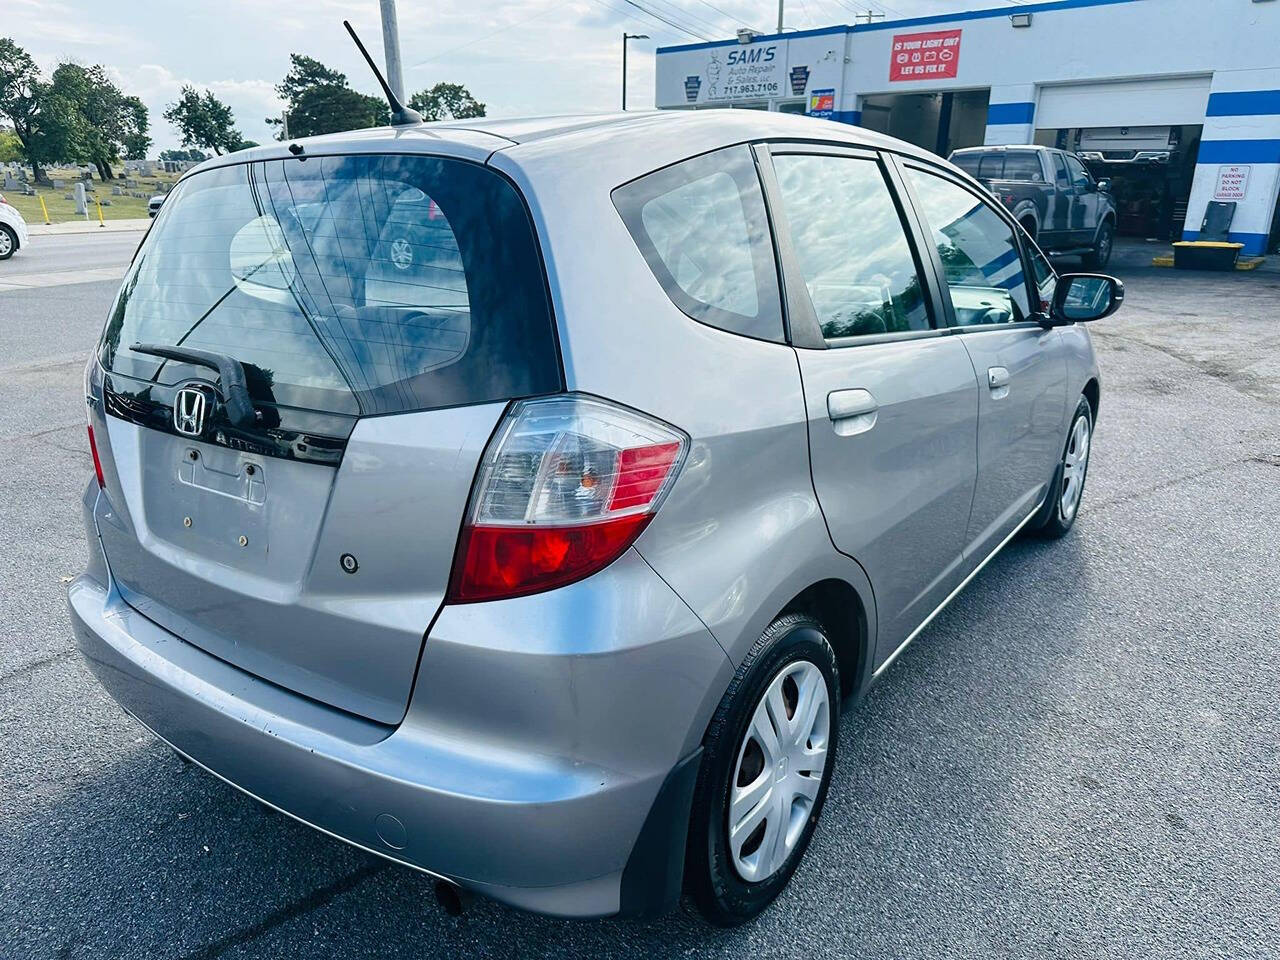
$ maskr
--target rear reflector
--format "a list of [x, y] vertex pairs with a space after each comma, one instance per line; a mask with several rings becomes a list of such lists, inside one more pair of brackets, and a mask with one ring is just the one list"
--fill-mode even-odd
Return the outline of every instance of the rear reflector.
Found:
[[577, 581], [607, 566], [628, 548], [652, 518], [677, 475], [688, 446], [687, 438], [670, 426], [630, 410], [595, 399], [570, 395], [520, 402], [507, 414], [482, 461], [459, 543], [448, 599], [456, 603], [498, 599], [540, 592]]
[[100, 488], [105, 488], [105, 484], [103, 471], [96, 443], [94, 432], [92, 425], [87, 425], [89, 444], [91, 453], [97, 482]]

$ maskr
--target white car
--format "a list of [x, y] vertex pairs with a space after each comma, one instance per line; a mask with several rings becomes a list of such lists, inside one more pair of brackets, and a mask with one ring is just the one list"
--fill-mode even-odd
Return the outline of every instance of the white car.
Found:
[[0, 261], [7, 260], [20, 248], [27, 245], [28, 241], [27, 223], [17, 209], [7, 202], [3, 195], [0, 195]]
[[161, 194], [150, 197], [148, 205], [148, 212], [150, 217], [154, 218], [158, 213], [165, 199], [165, 195]]

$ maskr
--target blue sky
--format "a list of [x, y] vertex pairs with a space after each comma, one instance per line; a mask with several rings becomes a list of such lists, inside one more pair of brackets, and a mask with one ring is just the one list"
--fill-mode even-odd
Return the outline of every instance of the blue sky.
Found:
[[[177, 145], [177, 136], [160, 115], [165, 104], [175, 99], [183, 82], [210, 88], [233, 108], [241, 133], [259, 142], [271, 137], [263, 119], [281, 108], [273, 89], [287, 71], [290, 52], [306, 53], [347, 74], [352, 86], [373, 94], [377, 86], [340, 25], [343, 18], [350, 18], [379, 61], [382, 50], [376, 0], [2, 0], [0, 35], [11, 36], [47, 69], [63, 58], [108, 66], [125, 92], [138, 95], [150, 106], [155, 150]], [[661, 45], [725, 37], [742, 24], [772, 32], [777, 16], [776, 2], [748, 0], [639, 0], [644, 6], [692, 31], [682, 32], [620, 0], [397, 0], [407, 91], [416, 90], [442, 80], [464, 83], [496, 116], [617, 110], [620, 92], [620, 38], [622, 31], [649, 34], [650, 41], [632, 41], [629, 62], [629, 105], [637, 110], [653, 104], [653, 49]], [[1009, 0], [786, 0], [785, 25], [801, 29], [854, 21], [855, 11], [874, 10], [894, 19], [1013, 4]]]

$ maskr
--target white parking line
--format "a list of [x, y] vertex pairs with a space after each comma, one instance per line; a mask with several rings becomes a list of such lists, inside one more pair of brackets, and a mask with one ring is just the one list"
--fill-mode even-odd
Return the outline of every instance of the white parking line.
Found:
[[46, 273], [33, 273], [0, 278], [0, 292], [25, 289], [121, 279], [126, 271], [128, 264], [106, 268], [84, 269]]

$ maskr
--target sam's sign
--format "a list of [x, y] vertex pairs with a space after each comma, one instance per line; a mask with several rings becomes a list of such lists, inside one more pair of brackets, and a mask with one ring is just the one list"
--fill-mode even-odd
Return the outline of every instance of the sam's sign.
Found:
[[894, 82], [930, 79], [949, 79], [957, 77], [962, 30], [951, 30], [895, 35], [892, 42], [889, 81]]
[[705, 84], [705, 100], [710, 101], [774, 98], [784, 95], [785, 61], [777, 44], [753, 44], [731, 48], [726, 51], [722, 48], [713, 51], [704, 68]]

